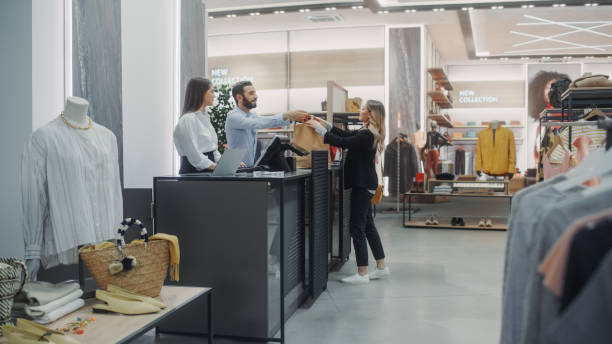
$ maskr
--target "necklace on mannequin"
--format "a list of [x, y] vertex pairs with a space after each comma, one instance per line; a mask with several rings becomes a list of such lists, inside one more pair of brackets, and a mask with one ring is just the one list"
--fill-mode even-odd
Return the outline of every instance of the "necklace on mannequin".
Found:
[[65, 117], [64, 112], [61, 112], [61, 117], [64, 122], [69, 126], [75, 129], [84, 130], [90, 129], [92, 126], [92, 121], [90, 117], [88, 115], [87, 117], [88, 121], [89, 121], [87, 126], [83, 126], [83, 127], [75, 125], [72, 123]]

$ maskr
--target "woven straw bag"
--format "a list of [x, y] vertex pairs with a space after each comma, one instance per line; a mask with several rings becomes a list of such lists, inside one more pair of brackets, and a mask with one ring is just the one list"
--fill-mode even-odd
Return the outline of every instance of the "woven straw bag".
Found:
[[[148, 234], [140, 221], [128, 218], [122, 222], [123, 228], [118, 229], [122, 239], [118, 240], [116, 246], [98, 250], [88, 250], [92, 245], [82, 248], [79, 253], [81, 257], [100, 289], [106, 290], [108, 284], [112, 284], [136, 293], [152, 297], [158, 296], [165, 281], [170, 260], [169, 245], [166, 240], [160, 240], [148, 241]], [[136, 224], [141, 227], [141, 237], [145, 244], [125, 245], [124, 237], [127, 225]], [[115, 275], [110, 274], [109, 265], [114, 262], [120, 261], [125, 256], [132, 256], [136, 258], [137, 264], [130, 270], [122, 271]]]
[[9, 266], [0, 269], [0, 336], [2, 333], [1, 326], [11, 321], [11, 312], [13, 305], [13, 299], [21, 290], [26, 282], [27, 272], [25, 264], [18, 260], [11, 258], [0, 258], [0, 263], [3, 263]]

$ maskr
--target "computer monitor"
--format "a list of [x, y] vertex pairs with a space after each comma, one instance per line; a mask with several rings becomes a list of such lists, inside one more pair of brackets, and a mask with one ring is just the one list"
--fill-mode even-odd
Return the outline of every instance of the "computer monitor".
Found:
[[295, 144], [291, 142], [287, 136], [280, 136], [276, 135], [265, 149], [254, 166], [264, 170], [275, 171], [283, 171], [288, 172], [293, 171], [283, 154], [286, 150], [290, 150], [297, 154], [297, 155], [304, 156], [309, 154], [309, 152]]

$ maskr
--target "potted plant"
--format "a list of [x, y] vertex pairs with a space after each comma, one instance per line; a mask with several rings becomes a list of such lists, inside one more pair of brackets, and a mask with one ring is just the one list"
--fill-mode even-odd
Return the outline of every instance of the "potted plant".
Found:
[[234, 109], [235, 105], [232, 97], [231, 96], [231, 87], [227, 84], [216, 86], [215, 85], [214, 90], [216, 94], [216, 100], [214, 105], [208, 110], [211, 118], [211, 122], [215, 130], [218, 137], [218, 149], [220, 153], [223, 153], [227, 145], [225, 126], [227, 114]]

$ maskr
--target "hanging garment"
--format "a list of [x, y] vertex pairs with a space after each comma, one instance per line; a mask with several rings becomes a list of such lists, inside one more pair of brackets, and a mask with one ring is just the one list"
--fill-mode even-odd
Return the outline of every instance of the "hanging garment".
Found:
[[473, 175], [477, 173], [475, 173], [474, 164], [474, 152], [470, 151], [466, 151], [465, 154], [465, 174], [469, 175]]
[[563, 296], [563, 289], [568, 258], [571, 244], [576, 234], [580, 231], [599, 222], [604, 219], [612, 216], [612, 210], [606, 210], [606, 211], [590, 216], [585, 217], [575, 221], [563, 234], [552, 249], [548, 253], [546, 257], [541, 263], [538, 270], [544, 277], [544, 286], [558, 297]]
[[436, 175], [438, 171], [439, 157], [439, 151], [435, 150], [430, 150], [432, 151], [427, 152], [426, 159], [426, 168], [427, 178], [429, 179]]
[[[384, 176], [389, 177], [388, 191], [390, 195], [396, 195], [399, 187], [399, 192], [401, 194], [410, 191], [417, 173], [418, 171], [418, 161], [414, 145], [404, 140], [400, 140], [399, 145], [399, 177], [398, 174], [398, 137], [386, 146], [384, 157]], [[399, 178], [399, 186], [398, 185], [398, 176]]]
[[565, 278], [561, 303], [561, 311], [571, 304], [576, 296], [580, 293], [602, 260], [612, 248], [612, 219], [606, 218], [589, 228], [578, 232], [573, 239], [571, 245], [567, 262]]
[[572, 344], [577, 343], [600, 344], [608, 344], [612, 335], [612, 311], [612, 297], [610, 293], [612, 289], [612, 253], [609, 252], [595, 272], [584, 289], [568, 307], [559, 318], [554, 321], [549, 327], [547, 331], [547, 341], [544, 343], [557, 344]]
[[490, 124], [489, 127], [479, 132], [478, 137], [476, 151], [476, 170], [481, 171], [489, 175], [503, 175], [509, 173], [516, 173], [516, 157], [514, 135], [512, 131], [500, 125], [494, 132]]
[[513, 196], [513, 204], [508, 222], [508, 236], [506, 244], [506, 250], [502, 297], [502, 314], [501, 337], [500, 344], [518, 344], [523, 326], [523, 314], [526, 306], [524, 300], [528, 269], [532, 263], [527, 258], [529, 250], [532, 246], [534, 232], [540, 218], [539, 214], [543, 211], [540, 205], [553, 204], [566, 196], [554, 188], [554, 185], [567, 179], [566, 175], [559, 175], [546, 181], [521, 190]]
[[571, 154], [567, 151], [564, 159], [560, 166], [553, 167], [551, 163], [547, 154], [543, 154], [542, 159], [543, 174], [544, 180], [549, 179], [559, 174], [567, 172], [571, 169]]
[[[550, 155], [551, 162], [556, 163], [560, 163], [563, 161], [565, 154], [565, 149], [569, 149], [569, 133], [571, 127], [572, 143], [579, 137], [585, 135], [591, 138], [589, 145], [589, 150], [593, 150], [602, 147], [606, 137], [606, 130], [596, 128], [596, 122], [593, 122], [595, 126], [575, 126], [566, 128], [558, 135], [561, 141], [562, 146], [557, 146]], [[573, 154], [577, 154], [577, 148], [573, 145], [571, 145], [571, 150]]]
[[34, 132], [26, 144], [22, 157], [21, 172], [22, 215], [25, 246], [25, 259], [41, 259], [42, 266], [47, 268], [60, 264], [73, 264], [77, 262], [76, 246], [84, 244], [98, 242], [114, 238], [117, 225], [123, 220], [123, 203], [118, 161], [117, 143], [114, 133], [95, 122], [88, 130], [80, 130], [69, 127], [59, 116]]
[[455, 174], [458, 175], [462, 175], [466, 174], [465, 164], [466, 160], [466, 153], [463, 149], [459, 149], [455, 151]]
[[[577, 218], [591, 215], [609, 209], [612, 192], [604, 192], [586, 197], [580, 192], [565, 192], [562, 200], [549, 204], [536, 215], [541, 219], [534, 231], [532, 245], [528, 251], [527, 260], [531, 262], [541, 262], [552, 247], [565, 231], [570, 223]], [[538, 264], [529, 264], [527, 275], [527, 283], [524, 289], [524, 296], [525, 308], [523, 314], [523, 328], [521, 332], [521, 339], [517, 343], [545, 343], [545, 331], [558, 315], [561, 305], [557, 297], [543, 286], [542, 276], [537, 272]], [[577, 187], [578, 191], [584, 187]]]

